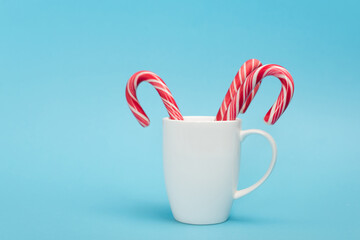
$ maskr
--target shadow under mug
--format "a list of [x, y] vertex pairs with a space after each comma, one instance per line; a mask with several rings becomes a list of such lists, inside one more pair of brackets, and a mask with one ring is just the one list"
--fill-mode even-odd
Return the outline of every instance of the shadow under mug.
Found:
[[[257, 129], [241, 130], [241, 120], [237, 119], [233, 121], [214, 121], [215, 117], [199, 116], [187, 116], [183, 121], [166, 118], [163, 119], [163, 159], [166, 188], [170, 205], [174, 218], [178, 221], [190, 224], [214, 224], [223, 222], [227, 220], [229, 216], [233, 200], [241, 197], [249, 193], [258, 187], [268, 178], [275, 164], [277, 152], [275, 141], [268, 133]], [[251, 186], [241, 190], [237, 190], [240, 159], [240, 144], [246, 136], [252, 134], [258, 134], [264, 136], [269, 142], [272, 148], [272, 159], [269, 168], [263, 177], [257, 182]]]

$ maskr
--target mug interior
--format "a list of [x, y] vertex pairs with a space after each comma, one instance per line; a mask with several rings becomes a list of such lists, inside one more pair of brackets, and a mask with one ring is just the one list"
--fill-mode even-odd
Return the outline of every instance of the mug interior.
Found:
[[237, 118], [236, 120], [218, 121], [214, 120], [217, 118], [214, 116], [183, 116], [184, 120], [177, 120], [171, 119], [168, 117], [164, 118], [165, 121], [172, 121], [182, 123], [180, 122], [195, 123], [197, 122], [202, 123], [211, 123], [211, 122], [215, 124], [227, 123], [231, 123], [241, 121], [241, 120]]

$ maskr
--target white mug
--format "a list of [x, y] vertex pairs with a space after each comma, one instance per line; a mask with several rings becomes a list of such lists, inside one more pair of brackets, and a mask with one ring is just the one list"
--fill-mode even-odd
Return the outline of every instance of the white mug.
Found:
[[[214, 121], [215, 117], [195, 116], [184, 117], [183, 121], [166, 118], [163, 119], [163, 158], [165, 179], [166, 187], [171, 209], [174, 217], [178, 221], [190, 224], [214, 224], [223, 222], [228, 219], [233, 200], [241, 197], [249, 193], [258, 187], [268, 178], [275, 164], [277, 152], [275, 141], [269, 134], [261, 130], [254, 129], [246, 130], [241, 130], [241, 120], [237, 119], [233, 121]], [[240, 158], [240, 144], [245, 137], [250, 134], [258, 134], [263, 136], [270, 142], [272, 149], [272, 159], [269, 168], [263, 177], [257, 182], [251, 186], [241, 190], [237, 190]]]

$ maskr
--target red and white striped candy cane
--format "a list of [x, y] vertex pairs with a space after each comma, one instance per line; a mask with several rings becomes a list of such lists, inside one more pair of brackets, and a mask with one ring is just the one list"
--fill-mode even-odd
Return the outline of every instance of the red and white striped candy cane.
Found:
[[148, 126], [150, 124], [150, 120], [141, 107], [136, 94], [136, 90], [139, 84], [144, 81], [149, 83], [156, 89], [160, 96], [169, 114], [170, 119], [183, 120], [183, 118], [175, 101], [169, 89], [161, 78], [157, 75], [151, 72], [147, 71], [139, 71], [131, 76], [126, 86], [126, 98], [130, 109], [140, 124], [144, 127]]
[[232, 101], [226, 114], [224, 120], [235, 120], [247, 99], [260, 82], [264, 78], [268, 76], [272, 76], [276, 77], [280, 80], [282, 84], [282, 88], [279, 96], [276, 101], [264, 117], [264, 121], [268, 124], [274, 124], [279, 118], [286, 109], [293, 95], [294, 91], [294, 84], [293, 79], [289, 72], [284, 68], [278, 65], [272, 64], [268, 64], [270, 65], [265, 65], [258, 68], [249, 75], [237, 93], [236, 98]]
[[[218, 121], [222, 121], [228, 109], [231, 102], [232, 102], [236, 95], [240, 87], [244, 82], [247, 76], [256, 69], [261, 66], [262, 66], [262, 64], [259, 60], [255, 59], [250, 59], [243, 64], [234, 78], [228, 90], [219, 110], [217, 114], [216, 119]], [[250, 103], [254, 97], [260, 85], [260, 84], [255, 87], [255, 88], [251, 93], [251, 94], [247, 99], [243, 107], [240, 112], [240, 113], [244, 113], [248, 107]]]

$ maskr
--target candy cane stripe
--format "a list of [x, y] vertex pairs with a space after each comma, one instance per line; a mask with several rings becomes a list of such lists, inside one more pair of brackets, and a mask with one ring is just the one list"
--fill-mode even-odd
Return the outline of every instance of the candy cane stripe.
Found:
[[[255, 59], [250, 59], [243, 64], [235, 76], [227, 92], [218, 112], [216, 118], [217, 121], [221, 121], [228, 118], [231, 114], [227, 114], [229, 107], [231, 103], [236, 97], [240, 87], [241, 87], [249, 74], [262, 65], [261, 62]], [[245, 106], [242, 108], [245, 112], [252, 99], [256, 94], [258, 87], [253, 90], [253, 94], [251, 95], [249, 100], [245, 102]]]

